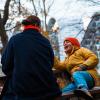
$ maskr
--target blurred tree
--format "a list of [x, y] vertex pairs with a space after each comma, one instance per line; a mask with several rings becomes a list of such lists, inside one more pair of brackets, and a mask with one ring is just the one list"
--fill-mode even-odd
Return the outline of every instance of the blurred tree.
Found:
[[5, 25], [8, 19], [9, 15], [9, 7], [11, 0], [6, 0], [5, 7], [4, 5], [3, 17], [0, 12], [0, 34], [1, 40], [3, 47], [1, 50], [1, 53], [2, 51], [5, 47], [8, 41], [8, 37], [5, 30]]
[[19, 15], [26, 16], [30, 14], [27, 9], [24, 9], [26, 8], [22, 6], [20, 0], [6, 0], [5, 2], [4, 9], [2, 10], [0, 10], [0, 32], [1, 44], [0, 45], [2, 45], [2, 47], [0, 47], [0, 52], [1, 54], [6, 45], [8, 41], [8, 36], [7, 31], [12, 32], [10, 31], [16, 27], [15, 25], [14, 27], [15, 21], [14, 23], [15, 19], [14, 21], [15, 18], [21, 16]]

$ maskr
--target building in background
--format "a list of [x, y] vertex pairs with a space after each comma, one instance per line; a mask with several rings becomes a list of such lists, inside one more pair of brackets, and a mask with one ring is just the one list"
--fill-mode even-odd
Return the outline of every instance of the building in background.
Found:
[[92, 17], [92, 18], [85, 32], [84, 38], [83, 39], [81, 43], [82, 46], [88, 48], [94, 52], [98, 57], [99, 58], [98, 71], [100, 74], [100, 13], [95, 13]]

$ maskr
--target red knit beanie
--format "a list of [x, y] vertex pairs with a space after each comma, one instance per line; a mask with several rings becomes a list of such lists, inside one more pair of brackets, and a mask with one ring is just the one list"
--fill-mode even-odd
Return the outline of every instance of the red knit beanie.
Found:
[[80, 45], [79, 41], [75, 38], [71, 37], [68, 37], [64, 39], [64, 43], [65, 41], [69, 41], [74, 45], [78, 47], [80, 47]]

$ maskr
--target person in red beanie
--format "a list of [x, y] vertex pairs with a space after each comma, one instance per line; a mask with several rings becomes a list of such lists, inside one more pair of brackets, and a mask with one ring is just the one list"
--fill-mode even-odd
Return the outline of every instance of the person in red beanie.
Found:
[[77, 39], [73, 37], [68, 37], [66, 38], [65, 38], [63, 43], [64, 47], [64, 50], [67, 56], [66, 58], [65, 56], [65, 60], [61, 62], [62, 61], [59, 61], [55, 56], [55, 61], [54, 68], [60, 70], [66, 70], [70, 75], [71, 80], [70, 84], [66, 85], [62, 90], [63, 93], [66, 93], [74, 91], [75, 94], [79, 96], [81, 95], [82, 96], [86, 98], [86, 100], [92, 100], [93, 98], [89, 91], [88, 90], [93, 88], [95, 86], [100, 86], [99, 77], [99, 76], [96, 70], [96, 66], [98, 63], [98, 59], [96, 55], [90, 50], [86, 48], [80, 46], [80, 44], [78, 40], [79, 39]]

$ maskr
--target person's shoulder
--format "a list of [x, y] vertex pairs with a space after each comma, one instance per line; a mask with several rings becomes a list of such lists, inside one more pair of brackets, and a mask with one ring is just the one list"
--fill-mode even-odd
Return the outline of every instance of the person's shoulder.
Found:
[[49, 39], [44, 36], [41, 34], [41, 35], [44, 39], [45, 41], [50, 43]]
[[44, 40], [44, 42], [47, 46], [48, 44], [48, 47], [52, 48], [52, 46], [49, 39], [43, 36]]
[[81, 47], [80, 50], [81, 51], [85, 53], [90, 52], [88, 53], [92, 53], [94, 52], [90, 49], [85, 47]]
[[80, 47], [76, 52], [86, 52], [90, 49], [84, 47]]
[[21, 33], [17, 33], [19, 34], [16, 34], [12, 36], [11, 37], [9, 40], [9, 41], [13, 41], [17, 39], [17, 38], [21, 36]]
[[18, 33], [12, 36], [12, 38], [16, 38], [22, 36], [22, 33], [24, 32], [19, 32], [21, 33]]
[[80, 47], [80, 50], [90, 50], [88, 48], [84, 47]]

